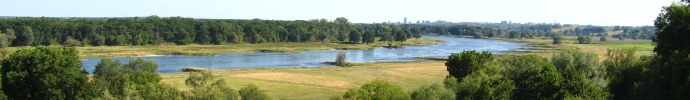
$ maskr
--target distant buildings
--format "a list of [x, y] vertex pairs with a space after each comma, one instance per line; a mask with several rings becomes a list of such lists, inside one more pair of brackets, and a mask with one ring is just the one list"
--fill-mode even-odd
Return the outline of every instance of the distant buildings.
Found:
[[407, 24], [407, 18], [405, 16], [404, 20], [404, 24]]

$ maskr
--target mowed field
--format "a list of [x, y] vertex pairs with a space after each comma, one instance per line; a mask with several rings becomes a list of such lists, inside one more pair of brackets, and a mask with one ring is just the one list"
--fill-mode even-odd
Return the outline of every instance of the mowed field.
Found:
[[[440, 84], [448, 74], [446, 70], [445, 61], [425, 61], [423, 62], [390, 62], [368, 63], [359, 64], [355, 66], [343, 68], [339, 67], [292, 68], [256, 68], [242, 69], [220, 70], [213, 70], [212, 73], [218, 79], [224, 79], [233, 89], [238, 90], [245, 85], [251, 83], [256, 85], [274, 99], [306, 100], [315, 99], [323, 100], [337, 95], [342, 96], [349, 88], [357, 88], [362, 85], [375, 80], [385, 80], [403, 88], [404, 90], [409, 92], [425, 84], [429, 85], [436, 83]], [[163, 83], [177, 88], [181, 90], [188, 90], [191, 88], [186, 86], [184, 82], [189, 75], [188, 73], [170, 73], [161, 75]]]

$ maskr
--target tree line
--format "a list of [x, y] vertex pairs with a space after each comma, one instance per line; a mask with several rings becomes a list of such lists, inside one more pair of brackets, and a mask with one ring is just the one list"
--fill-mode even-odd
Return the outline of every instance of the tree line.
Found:
[[421, 38], [423, 32], [417, 27], [408, 27], [384, 24], [356, 24], [350, 23], [345, 17], [339, 17], [332, 21], [325, 19], [299, 20], [291, 21], [252, 19], [254, 20], [212, 19], [200, 19], [177, 17], [159, 17], [155, 15], [141, 18], [140, 17], [126, 18], [64, 18], [30, 17], [0, 18], [0, 46], [4, 47], [13, 46], [65, 45], [118, 46], [159, 45], [169, 44], [182, 45], [191, 44], [214, 45], [234, 43], [263, 43], [286, 42], [339, 42], [368, 43], [373, 42], [371, 33], [375, 37], [380, 37], [385, 41], [404, 41], [408, 38]]

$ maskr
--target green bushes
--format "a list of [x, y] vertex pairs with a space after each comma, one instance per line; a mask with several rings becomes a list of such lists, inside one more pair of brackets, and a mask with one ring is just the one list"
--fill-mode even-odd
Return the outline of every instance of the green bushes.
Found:
[[233, 89], [226, 85], [228, 84], [223, 79], [217, 80], [213, 82], [214, 78], [211, 73], [212, 72], [206, 71], [198, 71], [196, 72], [190, 72], [190, 76], [185, 80], [185, 84], [193, 88], [192, 89], [187, 95], [186, 94], [187, 99], [194, 100], [239, 100], [239, 94]]
[[342, 99], [347, 100], [409, 100], [411, 99], [410, 94], [406, 93], [398, 86], [393, 85], [386, 81], [380, 80], [376, 80], [369, 83], [363, 84], [360, 88], [356, 89], [350, 89], [342, 96], [336, 96], [330, 99], [334, 100], [338, 100]]
[[412, 100], [452, 100], [456, 98], [455, 94], [454, 92], [450, 90], [445, 88], [443, 85], [438, 84], [435, 84], [431, 85], [424, 85], [414, 90], [411, 94], [411, 96]]
[[605, 87], [607, 83], [606, 79], [605, 81], [606, 69], [600, 63], [597, 55], [593, 53], [588, 53], [580, 51], [576, 49], [567, 49], [560, 52], [556, 53], [552, 56], [551, 60], [556, 67], [558, 71], [562, 73], [568, 68], [572, 68], [579, 73], [583, 73], [584, 77], [587, 82], [594, 84], [600, 87]]
[[592, 38], [588, 36], [580, 36], [577, 38], [578, 42], [578, 43], [583, 44], [590, 44], [592, 42]]
[[241, 89], [239, 91], [240, 97], [241, 95], [242, 100], [270, 100], [270, 98], [267, 94], [262, 91], [260, 91], [258, 87], [256, 85], [252, 84], [249, 84], [247, 85]]
[[562, 44], [563, 39], [564, 38], [560, 36], [556, 36], [554, 37], [553, 38], [553, 42], [551, 43], [556, 44]]

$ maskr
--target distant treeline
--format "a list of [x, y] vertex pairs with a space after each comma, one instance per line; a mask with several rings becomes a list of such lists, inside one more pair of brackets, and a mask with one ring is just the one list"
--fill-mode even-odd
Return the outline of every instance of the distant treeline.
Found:
[[[0, 18], [0, 47], [17, 46], [62, 45], [121, 46], [152, 45], [159, 45], [174, 44], [178, 45], [195, 44], [202, 44], [255, 43], [296, 42], [338, 42], [369, 43], [366, 33], [369, 32], [383, 41], [404, 41], [408, 38], [421, 38], [422, 33], [434, 33], [444, 35], [463, 35], [481, 38], [503, 37], [516, 38], [548, 37], [554, 35], [551, 29], [560, 27], [539, 25], [529, 26], [522, 26], [522, 28], [483, 28], [479, 26], [457, 25], [447, 26], [410, 24], [394, 25], [385, 23], [367, 24], [358, 24], [350, 23], [345, 17], [339, 17], [334, 20], [320, 19], [286, 21], [280, 20], [263, 20], [259, 19], [247, 20], [223, 19], [200, 19], [177, 17], [160, 17], [155, 15], [146, 17], [114, 18], [66, 18], [30, 17]], [[517, 32], [512, 35], [508, 32]]]

